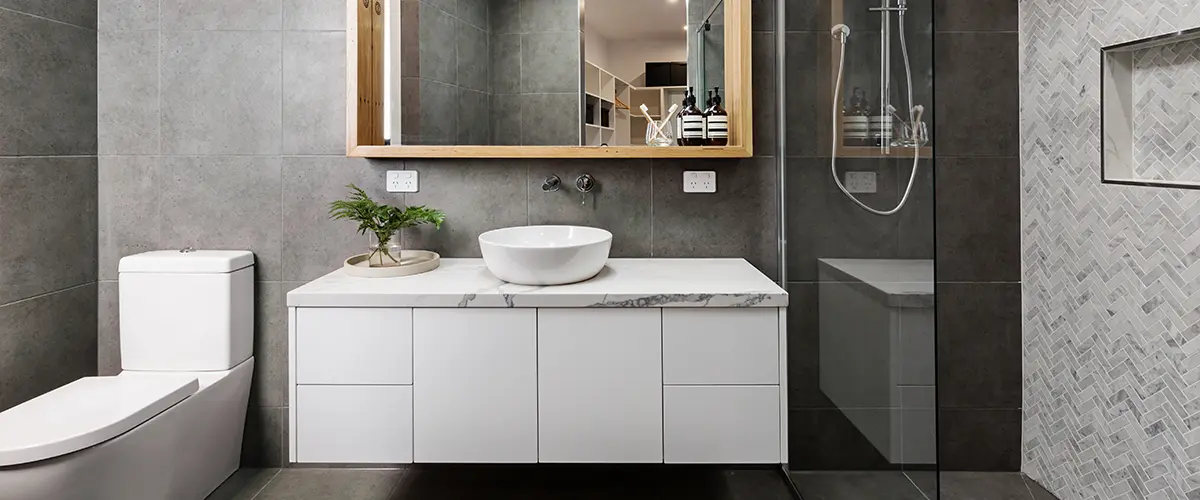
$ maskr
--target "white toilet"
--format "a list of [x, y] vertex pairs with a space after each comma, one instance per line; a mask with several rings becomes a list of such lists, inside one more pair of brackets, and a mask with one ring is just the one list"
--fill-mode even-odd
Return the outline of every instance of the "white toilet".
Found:
[[113, 377], [85, 377], [0, 413], [0, 500], [202, 500], [238, 468], [253, 367], [254, 255], [246, 251], [182, 251], [149, 252], [123, 258], [119, 265], [120, 333], [123, 372]]

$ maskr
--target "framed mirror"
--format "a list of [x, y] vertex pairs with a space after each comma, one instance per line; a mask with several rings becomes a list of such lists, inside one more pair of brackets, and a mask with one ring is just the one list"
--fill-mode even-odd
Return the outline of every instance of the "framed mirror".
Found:
[[355, 157], [390, 158], [440, 157], [497, 158], [550, 158], [752, 157], [751, 0], [348, 0], [348, 98], [347, 155]]

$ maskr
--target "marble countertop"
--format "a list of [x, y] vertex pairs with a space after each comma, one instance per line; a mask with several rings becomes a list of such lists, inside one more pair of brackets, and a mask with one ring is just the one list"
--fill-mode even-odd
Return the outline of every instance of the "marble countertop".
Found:
[[579, 283], [556, 286], [530, 286], [509, 284], [498, 279], [489, 272], [481, 259], [443, 259], [439, 268], [424, 274], [393, 278], [360, 278], [347, 276], [339, 269], [289, 292], [286, 300], [290, 307], [725, 307], [787, 307], [788, 293], [743, 259], [610, 259], [604, 269], [593, 279]]
[[819, 259], [819, 270], [831, 274], [834, 279], [860, 283], [867, 285], [870, 292], [875, 294], [892, 306], [903, 307], [933, 307], [935, 294], [934, 277], [934, 261], [910, 259]]

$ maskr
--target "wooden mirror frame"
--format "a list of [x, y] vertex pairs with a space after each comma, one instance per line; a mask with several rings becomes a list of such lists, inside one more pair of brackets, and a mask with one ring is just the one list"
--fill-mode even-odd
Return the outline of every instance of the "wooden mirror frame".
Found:
[[382, 0], [347, 0], [347, 155], [351, 157], [380, 158], [722, 158], [741, 158], [753, 156], [752, 59], [751, 0], [725, 0], [725, 69], [726, 107], [732, 116], [728, 146], [686, 146], [664, 147], [636, 146], [511, 146], [465, 145], [432, 146], [422, 145], [383, 145], [383, 29]]

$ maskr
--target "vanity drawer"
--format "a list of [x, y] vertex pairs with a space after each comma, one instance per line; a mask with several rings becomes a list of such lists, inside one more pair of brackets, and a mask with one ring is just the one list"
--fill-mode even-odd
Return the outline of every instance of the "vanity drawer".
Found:
[[412, 385], [412, 310], [407, 308], [298, 308], [296, 312], [296, 384], [351, 385]]
[[711, 308], [679, 309], [665, 308], [662, 313], [663, 335], [663, 383], [671, 385], [779, 385], [779, 308], [751, 308], [747, 309]]
[[779, 463], [781, 459], [780, 395], [778, 386], [666, 386], [663, 390], [664, 432], [664, 457], [666, 463], [695, 464], [750, 464]]
[[296, 390], [296, 460], [301, 463], [343, 463], [388, 464], [411, 463], [413, 455], [412, 386], [299, 386]]

